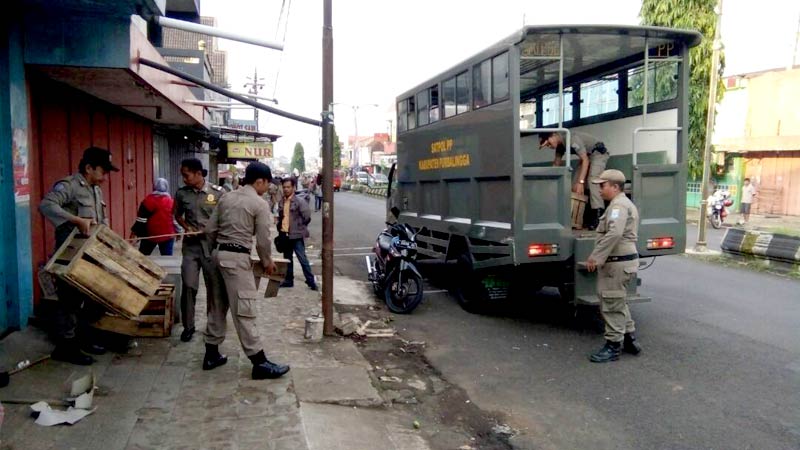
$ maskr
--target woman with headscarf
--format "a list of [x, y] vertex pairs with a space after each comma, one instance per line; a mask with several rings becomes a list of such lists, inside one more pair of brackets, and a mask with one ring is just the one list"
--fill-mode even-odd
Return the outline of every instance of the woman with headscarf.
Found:
[[136, 220], [131, 230], [131, 236], [141, 238], [139, 249], [144, 255], [150, 255], [157, 245], [161, 255], [172, 255], [176, 231], [173, 216], [173, 199], [169, 193], [169, 185], [167, 179], [159, 178], [155, 181], [153, 192], [146, 197], [140, 205]]

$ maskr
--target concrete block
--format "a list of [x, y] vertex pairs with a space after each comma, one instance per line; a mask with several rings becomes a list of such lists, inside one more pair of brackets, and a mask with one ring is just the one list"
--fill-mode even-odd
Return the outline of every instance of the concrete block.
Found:
[[366, 369], [356, 366], [346, 366], [344, 367], [312, 368], [296, 368], [292, 371], [296, 394], [300, 401], [319, 403], [334, 403], [343, 405], [374, 406], [382, 404], [381, 397], [372, 385]]

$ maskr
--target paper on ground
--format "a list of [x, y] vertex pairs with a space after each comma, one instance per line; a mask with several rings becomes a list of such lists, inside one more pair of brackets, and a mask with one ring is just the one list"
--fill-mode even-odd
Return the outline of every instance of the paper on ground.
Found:
[[32, 410], [40, 413], [35, 423], [42, 426], [51, 426], [64, 423], [73, 424], [90, 414], [94, 412], [94, 410], [78, 409], [70, 407], [66, 411], [54, 410], [45, 402], [39, 402], [31, 405]]

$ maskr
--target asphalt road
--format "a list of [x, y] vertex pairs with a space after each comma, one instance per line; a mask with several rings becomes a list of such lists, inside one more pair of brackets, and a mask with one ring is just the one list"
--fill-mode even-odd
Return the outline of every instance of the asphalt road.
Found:
[[[410, 316], [395, 316], [395, 324], [407, 338], [427, 341], [426, 356], [446, 379], [464, 388], [472, 400], [483, 409], [500, 413], [519, 434], [512, 440], [519, 448], [579, 449], [800, 449], [800, 282], [758, 272], [722, 267], [681, 256], [659, 258], [652, 267], [641, 273], [644, 285], [640, 290], [655, 301], [631, 307], [645, 353], [639, 357], [624, 356], [619, 362], [601, 365], [588, 363], [587, 355], [602, 344], [602, 335], [590, 326], [579, 325], [566, 314], [553, 293], [544, 293], [494, 316], [473, 315], [463, 311], [444, 293], [426, 295], [422, 305]], [[351, 193], [336, 193], [336, 270], [338, 274], [365, 281], [363, 253], [367, 253], [384, 221], [383, 201]], [[709, 248], [718, 248], [724, 231], [710, 231]]]

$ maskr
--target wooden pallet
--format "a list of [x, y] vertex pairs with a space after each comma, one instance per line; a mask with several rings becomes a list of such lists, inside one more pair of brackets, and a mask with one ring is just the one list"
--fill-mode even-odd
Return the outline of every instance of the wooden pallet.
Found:
[[572, 228], [577, 229], [582, 229], [585, 209], [588, 198], [587, 196], [571, 192], [571, 220]]
[[139, 316], [129, 319], [117, 315], [107, 314], [92, 325], [93, 328], [134, 337], [169, 337], [172, 332], [175, 285], [165, 284], [160, 286], [154, 295], [149, 298], [146, 306]]
[[93, 228], [89, 236], [80, 235], [76, 228], [49, 261], [44, 270], [62, 279], [117, 315], [130, 319], [139, 315], [148, 303], [148, 298], [155, 294], [166, 274], [165, 270], [144, 255], [105, 225], [99, 225]]

